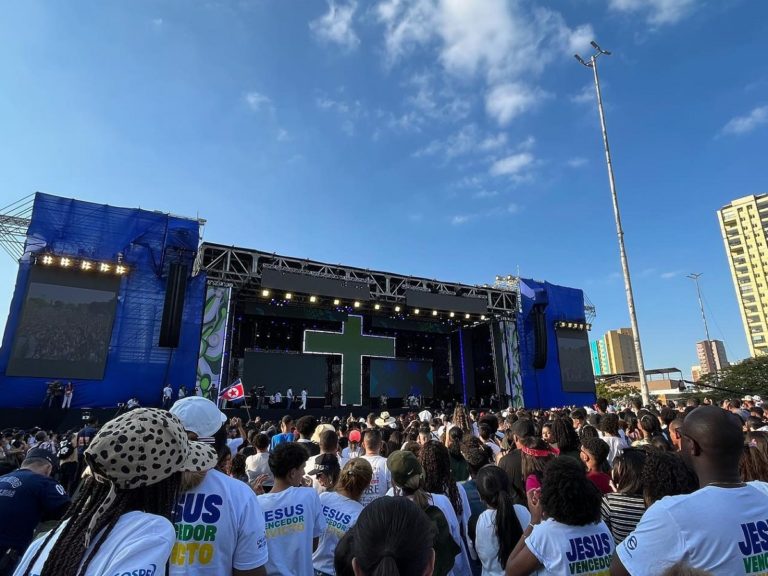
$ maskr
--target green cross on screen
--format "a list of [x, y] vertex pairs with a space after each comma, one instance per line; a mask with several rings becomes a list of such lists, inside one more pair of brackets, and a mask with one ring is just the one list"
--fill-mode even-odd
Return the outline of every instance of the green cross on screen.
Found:
[[340, 355], [342, 359], [341, 366], [341, 405], [360, 405], [362, 401], [362, 356], [374, 357], [395, 358], [395, 338], [389, 337], [367, 335], [363, 334], [363, 326], [362, 317], [349, 315], [347, 321], [342, 323], [342, 332], [333, 332], [309, 330], [305, 330], [303, 350], [306, 353]]

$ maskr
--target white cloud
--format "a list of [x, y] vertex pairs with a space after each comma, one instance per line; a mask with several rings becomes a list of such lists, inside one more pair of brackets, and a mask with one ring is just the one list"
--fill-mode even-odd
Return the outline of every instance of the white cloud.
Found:
[[490, 169], [490, 173], [495, 176], [517, 176], [530, 167], [534, 161], [534, 156], [528, 152], [523, 152], [510, 155], [496, 161], [492, 165]]
[[507, 207], [507, 213], [512, 214], [516, 214], [520, 212], [521, 208], [518, 204], [512, 203], [510, 203]]
[[271, 102], [270, 98], [263, 94], [256, 91], [251, 91], [245, 95], [246, 102], [250, 108], [254, 111], [258, 111], [265, 107], [271, 106]]
[[571, 102], [578, 104], [594, 104], [596, 101], [595, 88], [594, 83], [588, 83], [577, 93], [573, 95], [569, 98]]
[[536, 106], [543, 100], [547, 98], [548, 94], [540, 89], [520, 83], [507, 83], [494, 86], [486, 96], [486, 112], [501, 125], [505, 125], [518, 116]]
[[467, 124], [458, 131], [444, 139], [434, 139], [426, 146], [413, 153], [413, 157], [432, 156], [442, 156], [446, 160], [478, 152], [487, 152], [496, 150], [505, 146], [507, 142], [507, 136], [503, 133], [483, 136], [475, 124]]
[[759, 107], [753, 109], [747, 116], [735, 117], [728, 122], [722, 129], [722, 134], [744, 134], [752, 131], [762, 125], [768, 124], [768, 105]]
[[676, 277], [682, 274], [684, 272], [681, 270], [674, 270], [676, 271], [672, 271], [661, 273], [660, 276], [661, 279], [671, 279]]
[[348, 50], [353, 50], [359, 45], [360, 41], [352, 26], [355, 12], [357, 8], [357, 2], [353, 0], [345, 4], [339, 4], [334, 0], [328, 0], [328, 12], [314, 21], [310, 22], [309, 27], [313, 34], [319, 39], [326, 42], [337, 44]]
[[579, 157], [573, 157], [567, 161], [567, 166], [574, 168], [579, 168], [585, 166], [588, 162], [587, 158]]
[[155, 18], [150, 21], [155, 29], [159, 29], [163, 27], [164, 21], [162, 18]]
[[368, 115], [366, 110], [359, 100], [336, 100], [323, 96], [316, 98], [315, 102], [317, 107], [325, 111], [334, 112], [339, 118], [341, 131], [349, 136], [353, 136], [356, 132], [357, 123]]
[[277, 133], [276, 137], [278, 141], [283, 142], [288, 141], [290, 138], [289, 134], [285, 129], [281, 128], [280, 128]]
[[378, 4], [376, 12], [378, 19], [385, 27], [385, 46], [388, 64], [393, 65], [417, 48], [436, 48], [438, 61], [451, 76], [464, 81], [480, 76], [487, 85], [486, 109], [491, 116], [503, 124], [530, 109], [545, 93], [534, 85], [535, 79], [550, 62], [577, 49], [582, 49], [592, 34], [590, 25], [583, 25], [573, 29], [567, 26], [561, 14], [545, 8], [536, 7], [529, 9], [522, 3], [499, 0], [470, 1], [466, 0], [384, 0]]
[[452, 217], [451, 222], [452, 225], [462, 225], [477, 217], [473, 214], [460, 214]]
[[472, 194], [472, 197], [476, 199], [486, 199], [493, 198], [499, 195], [496, 190], [490, 190], [482, 189]]
[[690, 14], [696, 4], [695, 0], [609, 0], [609, 8], [616, 11], [630, 13], [642, 12], [646, 14], [647, 23], [656, 26], [675, 24]]

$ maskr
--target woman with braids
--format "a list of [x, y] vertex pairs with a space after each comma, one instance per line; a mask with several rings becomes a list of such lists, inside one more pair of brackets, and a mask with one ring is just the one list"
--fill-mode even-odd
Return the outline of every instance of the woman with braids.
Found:
[[56, 529], [32, 543], [14, 573], [18, 576], [87, 576], [147, 572], [164, 573], [176, 536], [172, 522], [180, 489], [182, 471], [198, 472], [213, 468], [216, 462], [216, 452], [206, 445], [189, 441], [182, 425], [175, 416], [155, 408], [137, 408], [114, 419], [101, 428], [84, 452], [84, 458], [92, 474]]
[[461, 446], [464, 436], [462, 429], [454, 426], [448, 431], [447, 438], [447, 445], [450, 458], [451, 477], [456, 482], [465, 482], [469, 477], [469, 468], [466, 460], [462, 454], [461, 450]]
[[[441, 552], [434, 547], [434, 526], [429, 517], [418, 505], [406, 498], [385, 498], [376, 499], [362, 511], [354, 528], [343, 540], [349, 544], [352, 568], [356, 576], [428, 576], [444, 574], [436, 565], [436, 553]], [[337, 554], [347, 547], [340, 545]]]
[[607, 574], [614, 551], [614, 542], [609, 530], [600, 517], [601, 494], [597, 487], [587, 478], [582, 465], [571, 458], [558, 457], [545, 467], [542, 489], [528, 492], [531, 520], [525, 529], [506, 563], [506, 576], [526, 576], [540, 571], [552, 575], [590, 574]]
[[578, 461], [580, 457], [580, 443], [578, 435], [574, 429], [571, 419], [567, 417], [556, 417], [551, 423], [551, 430], [552, 444], [557, 447], [560, 455], [570, 457]]
[[373, 470], [369, 462], [362, 458], [354, 458], [346, 463], [335, 484], [335, 490], [329, 490], [320, 494], [320, 500], [326, 524], [326, 530], [322, 533], [317, 547], [312, 556], [315, 576], [335, 576], [334, 561], [334, 552], [341, 538], [352, 528], [363, 509], [359, 501], [361, 496], [370, 483], [373, 475]]
[[487, 466], [478, 472], [476, 479], [478, 491], [488, 509], [480, 515], [475, 529], [474, 544], [482, 565], [482, 576], [503, 576], [505, 565], [515, 543], [519, 541], [524, 527], [530, 523], [530, 514], [524, 506], [514, 504], [507, 474], [497, 466]]
[[473, 433], [472, 423], [471, 422], [470, 417], [464, 405], [459, 404], [455, 407], [451, 423], [446, 427], [449, 429], [453, 427], [459, 427], [463, 432], [465, 436]]
[[634, 448], [626, 448], [614, 461], [614, 465], [611, 472], [613, 485], [616, 491], [604, 495], [601, 508], [601, 516], [611, 532], [616, 543], [622, 542], [635, 528], [646, 509], [643, 493], [643, 471], [647, 454], [645, 450]]
[[413, 453], [401, 450], [391, 453], [387, 460], [387, 465], [391, 473], [394, 495], [403, 496], [413, 502], [428, 515], [434, 526], [433, 539], [435, 554], [434, 576], [459, 575], [469, 574], [468, 567], [460, 565], [463, 552], [460, 524], [447, 497], [440, 494], [431, 494], [424, 489], [424, 469]]

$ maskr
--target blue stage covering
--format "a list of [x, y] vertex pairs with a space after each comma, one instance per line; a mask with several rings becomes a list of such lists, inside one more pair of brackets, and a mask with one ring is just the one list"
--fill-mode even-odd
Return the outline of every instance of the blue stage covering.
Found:
[[[585, 322], [584, 294], [582, 290], [521, 278], [521, 312], [519, 317], [520, 349], [520, 359], [525, 407], [546, 409], [571, 405], [590, 406], [595, 402], [594, 383], [586, 333], [581, 333], [585, 347], [577, 362], [584, 376], [591, 380], [592, 391], [586, 392], [568, 391], [564, 389], [558, 342], [558, 332], [555, 327], [557, 321]], [[534, 369], [534, 357], [536, 348], [533, 310], [535, 305], [542, 306], [544, 310], [547, 347], [546, 363], [542, 369]]]
[[[33, 269], [41, 265], [35, 263], [36, 256], [46, 254], [113, 263], [122, 262], [130, 271], [120, 279], [116, 306], [102, 379], [62, 378], [74, 382], [73, 407], [108, 407], [136, 396], [144, 405], [158, 405], [165, 382], [175, 389], [183, 383], [190, 390], [194, 387], [206, 282], [204, 274], [187, 278], [180, 342], [178, 348], [160, 348], [158, 344], [169, 264], [173, 262], [185, 263], [191, 271], [199, 243], [200, 225], [198, 221], [145, 210], [114, 207], [37, 193], [28, 231], [25, 254], [20, 263], [15, 290], [0, 352], [0, 407], [39, 407], [44, 401], [47, 385], [55, 377], [6, 376], [7, 372]], [[80, 285], [87, 284], [87, 271], [77, 280]]]

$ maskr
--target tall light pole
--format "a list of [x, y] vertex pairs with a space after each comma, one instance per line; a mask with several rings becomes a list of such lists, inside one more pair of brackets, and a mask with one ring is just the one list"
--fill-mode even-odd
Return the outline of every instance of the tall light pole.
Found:
[[710, 335], [703, 305], [699, 283], [699, 279], [702, 275], [702, 273], [692, 273], [687, 275], [687, 278], [694, 280], [696, 286], [698, 301], [705, 330], [706, 338], [709, 347]]
[[602, 55], [610, 56], [611, 52], [601, 49], [593, 40], [591, 44], [596, 51], [587, 61], [577, 54], [573, 55], [579, 62], [593, 71], [596, 91], [598, 108], [602, 131], [611, 194], [625, 287], [628, 309], [633, 337], [641, 389], [642, 400], [645, 405], [650, 404], [650, 396], [646, 376], [639, 333], [628, 261], [624, 241], [624, 237], [611, 157], [604, 113], [597, 66], [597, 58]]

